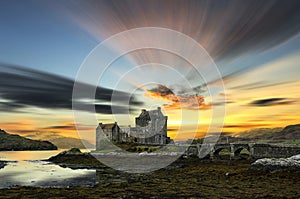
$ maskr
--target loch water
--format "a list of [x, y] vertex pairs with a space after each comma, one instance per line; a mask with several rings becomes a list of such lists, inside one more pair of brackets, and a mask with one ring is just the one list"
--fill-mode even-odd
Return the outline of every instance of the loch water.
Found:
[[53, 151], [4, 151], [0, 152], [0, 161], [5, 161], [0, 163], [0, 188], [9, 188], [17, 186], [24, 186], [47, 187], [58, 187], [81, 186], [92, 186], [96, 184], [96, 170], [90, 169], [76, 169], [64, 168], [60, 166], [50, 162], [46, 161], [49, 157], [56, 155], [63, 150], [55, 150]]

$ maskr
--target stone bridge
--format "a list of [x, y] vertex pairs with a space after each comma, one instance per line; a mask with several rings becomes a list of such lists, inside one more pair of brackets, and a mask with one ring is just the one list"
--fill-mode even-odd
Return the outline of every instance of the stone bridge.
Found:
[[300, 153], [300, 146], [283, 145], [267, 144], [244, 143], [233, 143], [223, 144], [204, 144], [192, 145], [185, 151], [189, 155], [196, 155], [200, 158], [204, 158], [210, 156], [211, 159], [218, 158], [221, 151], [226, 150], [228, 151], [232, 159], [241, 157], [241, 152], [244, 148], [249, 154], [249, 158], [280, 158], [289, 157]]

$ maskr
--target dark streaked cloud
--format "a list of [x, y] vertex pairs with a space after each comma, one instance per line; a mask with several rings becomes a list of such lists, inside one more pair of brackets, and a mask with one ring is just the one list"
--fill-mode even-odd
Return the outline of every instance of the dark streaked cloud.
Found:
[[55, 129], [59, 130], [62, 129], [63, 130], [67, 129], [71, 129], [75, 130], [75, 126], [73, 125], [58, 125], [56, 126], [50, 126], [42, 128], [44, 129]]
[[176, 128], [168, 128], [167, 131], [170, 132], [176, 132], [180, 129]]
[[22, 112], [22, 110], [20, 109], [27, 107], [24, 105], [20, 104], [10, 101], [8, 102], [0, 102], [0, 111], [3, 112]]
[[234, 101], [227, 101], [223, 102], [217, 102], [209, 104], [212, 106], [225, 106], [227, 104], [232, 104], [237, 102]]
[[[10, 112], [18, 112], [27, 107], [33, 107], [49, 109], [72, 109], [72, 96], [74, 80], [69, 79], [64, 77], [48, 73], [6, 64], [0, 64], [0, 110]], [[110, 114], [112, 106], [114, 106], [114, 114], [128, 113], [126, 104], [123, 103], [123, 99], [131, 98], [131, 105], [140, 105], [144, 103], [135, 100], [134, 96], [130, 96], [128, 93], [105, 88], [101, 87], [97, 87], [96, 90], [95, 99], [97, 102], [95, 109], [97, 113]], [[93, 100], [91, 99], [85, 99], [84, 91], [91, 87], [91, 85], [80, 83], [82, 92], [76, 101], [81, 104], [80, 109], [84, 111], [88, 104], [88, 102], [80, 101], [81, 100]], [[114, 99], [119, 105], [109, 105], [103, 104], [111, 101], [113, 91], [117, 97]]]
[[[246, 61], [241, 64], [237, 63], [239, 59], [246, 59], [249, 55], [254, 56], [261, 55], [271, 49], [273, 49], [298, 36], [300, 32], [300, 0], [289, 0], [288, 2], [281, 0], [220, 0], [216, 1], [196, 0], [146, 0], [142, 1], [136, 0], [126, 0], [122, 1], [114, 0], [105, 0], [101, 1], [89, 0], [82, 0], [65, 7], [64, 12], [81, 28], [100, 41], [120, 32], [136, 28], [147, 27], [161, 27], [181, 32], [191, 37], [205, 49], [217, 64], [225, 82], [230, 80], [239, 74], [243, 74], [257, 67], [263, 62], [262, 57], [250, 65]], [[129, 59], [139, 65], [147, 63], [163, 63], [174, 67], [181, 66], [189, 66], [189, 64], [167, 55], [160, 51], [153, 51], [143, 50], [143, 51], [128, 55]], [[111, 44], [113, 48], [117, 51], [127, 45], [137, 44], [146, 38], [142, 37], [140, 38], [127, 38], [121, 43]], [[199, 75], [191, 68], [187, 75], [187, 79], [192, 82], [194, 81], [203, 86], [199, 79]], [[214, 73], [206, 76], [207, 84], [215, 83], [221, 79]], [[182, 44], [182, 51], [187, 51]], [[238, 64], [233, 68], [232, 63]]]
[[242, 124], [238, 125], [224, 125], [223, 128], [243, 128], [247, 129], [252, 128], [257, 128], [267, 126], [269, 126], [269, 124]]
[[246, 90], [251, 90], [256, 89], [269, 87], [281, 85], [292, 83], [295, 81], [289, 81], [273, 83], [269, 83], [264, 81], [260, 81], [258, 82], [247, 84], [241, 85], [229, 88], [231, 89]]
[[11, 129], [11, 131], [10, 129], [8, 133], [17, 133], [21, 135], [24, 134], [36, 132], [35, 131], [34, 129], [30, 130], [25, 130], [15, 129]]
[[294, 102], [296, 101], [291, 99], [285, 98], [265, 98], [267, 99], [263, 99], [255, 100], [248, 104], [251, 106], [269, 106], [284, 105], [288, 105], [296, 103]]
[[[300, 1], [296, 0], [283, 1], [281, 0], [267, 0], [263, 1], [257, 0], [221, 0], [217, 1], [195, 0], [147, 0], [143, 1], [135, 0], [120, 1], [116, 0], [106, 0], [102, 1], [88, 0], [83, 0], [75, 5], [68, 6], [65, 11], [81, 26], [96, 37], [101, 40], [119, 32], [134, 28], [138, 28], [147, 26], [168, 28], [182, 32], [192, 37], [206, 48], [213, 57], [218, 57], [222, 58], [234, 55], [236, 56], [247, 51], [256, 50], [264, 51], [289, 39], [299, 33], [300, 27]], [[78, 15], [78, 12], [87, 14]]]
[[41, 132], [47, 130], [52, 132], [55, 131], [60, 130], [64, 130], [65, 133], [65, 130], [74, 131], [77, 129], [84, 130], [94, 130], [94, 126], [90, 126], [81, 124], [76, 125], [73, 123], [65, 123], [67, 124], [62, 124], [58, 125], [48, 126], [41, 128], [35, 129], [36, 132]]

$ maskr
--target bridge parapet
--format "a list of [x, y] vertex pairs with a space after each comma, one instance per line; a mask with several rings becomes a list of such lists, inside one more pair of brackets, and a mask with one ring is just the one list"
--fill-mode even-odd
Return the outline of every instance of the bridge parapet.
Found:
[[277, 158], [286, 158], [295, 155], [300, 154], [300, 147], [298, 146], [286, 146], [280, 145], [282, 146], [277, 145], [265, 144], [255, 144], [253, 145], [252, 146], [252, 157], [257, 158], [264, 158], [268, 157]]
[[[230, 153], [230, 157], [232, 158], [236, 158], [240, 156], [240, 152], [244, 149], [248, 150], [249, 152], [249, 157], [254, 158], [270, 158], [275, 157], [273, 158], [289, 157], [295, 155], [300, 154], [300, 146], [291, 146], [263, 144], [247, 143], [229, 143], [227, 144], [207, 144], [203, 145], [199, 144], [197, 146], [198, 157], [200, 158], [204, 158], [205, 154], [209, 154], [212, 159], [217, 157], [218, 156], [220, 151], [224, 149], [228, 150]], [[195, 153], [195, 147], [193, 147], [193, 153]]]

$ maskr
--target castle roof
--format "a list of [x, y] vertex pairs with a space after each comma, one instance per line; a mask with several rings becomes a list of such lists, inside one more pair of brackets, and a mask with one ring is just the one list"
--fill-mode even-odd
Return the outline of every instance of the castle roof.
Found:
[[118, 125], [115, 123], [104, 124], [100, 123], [99, 125], [100, 125], [102, 129], [111, 129], [115, 127], [116, 126]]

